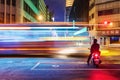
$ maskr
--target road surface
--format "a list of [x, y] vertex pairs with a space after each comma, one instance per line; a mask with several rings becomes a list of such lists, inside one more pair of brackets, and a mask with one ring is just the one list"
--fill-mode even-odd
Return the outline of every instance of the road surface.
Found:
[[[74, 45], [74, 43], [61, 43], [58, 45], [57, 46], [58, 43], [53, 43], [49, 42], [51, 43], [41, 43], [39, 46], [38, 43], [29, 43], [25, 44], [17, 43], [1, 43], [0, 48], [0, 57], [1, 55], [0, 62], [0, 80], [119, 80], [120, 78], [119, 73], [120, 75], [120, 59], [119, 48], [102, 48], [101, 51], [102, 54], [101, 55], [102, 63], [99, 68], [96, 68], [91, 65], [89, 67], [86, 63], [87, 59], [89, 53], [88, 46], [84, 45], [79, 46], [79, 47]], [[43, 58], [43, 56], [41, 58], [41, 55], [45, 55], [43, 54], [47, 54], [44, 57], [47, 55], [48, 58]], [[54, 44], [54, 46], [50, 46], [53, 45]]]
[[101, 64], [99, 68], [94, 68], [92, 65], [88, 66], [84, 58], [76, 59], [71, 58], [69, 59], [48, 58], [1, 58], [0, 61], [0, 80], [119, 80], [120, 78], [119, 73], [120, 75], [120, 64], [114, 64], [108, 63], [110, 64], [105, 64], [105, 62]]

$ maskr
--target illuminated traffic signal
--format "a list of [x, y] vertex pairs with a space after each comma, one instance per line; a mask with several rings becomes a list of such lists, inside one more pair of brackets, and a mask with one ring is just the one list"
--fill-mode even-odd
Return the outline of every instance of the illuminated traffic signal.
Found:
[[104, 24], [107, 25], [108, 23], [108, 21], [104, 21]]
[[113, 24], [114, 23], [110, 22], [109, 25], [112, 26]]
[[104, 21], [104, 23], [102, 24], [107, 25], [111, 25], [112, 27], [113, 23], [108, 21]]

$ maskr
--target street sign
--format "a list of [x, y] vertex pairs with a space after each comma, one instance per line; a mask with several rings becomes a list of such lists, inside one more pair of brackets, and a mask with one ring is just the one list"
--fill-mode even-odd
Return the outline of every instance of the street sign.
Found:
[[116, 35], [120, 35], [120, 30], [119, 29], [115, 29], [113, 30], [104, 30], [98, 31], [97, 35], [98, 34], [100, 36], [105, 36]]

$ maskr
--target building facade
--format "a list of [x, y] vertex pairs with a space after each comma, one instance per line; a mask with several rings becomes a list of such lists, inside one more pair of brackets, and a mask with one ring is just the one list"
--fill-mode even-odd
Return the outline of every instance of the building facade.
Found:
[[47, 18], [46, 13], [47, 13], [46, 10], [46, 6], [44, 2], [44, 0], [0, 0], [0, 23], [10, 24], [11, 23], [16, 23], [31, 22], [39, 22], [38, 16], [39, 17], [41, 14], [43, 18], [43, 21], [46, 21], [46, 16]]
[[89, 4], [89, 24], [94, 24], [90, 26], [89, 26], [88, 30], [89, 32], [89, 36], [92, 42], [93, 38], [97, 38], [98, 39], [100, 44], [103, 45], [108, 45], [114, 43], [120, 43], [120, 0], [88, 0], [90, 1]]
[[69, 16], [69, 20], [70, 22], [74, 20], [74, 21], [81, 22], [88, 22], [89, 6], [89, 1], [87, 0], [74, 0], [73, 7], [72, 5], [71, 11]]

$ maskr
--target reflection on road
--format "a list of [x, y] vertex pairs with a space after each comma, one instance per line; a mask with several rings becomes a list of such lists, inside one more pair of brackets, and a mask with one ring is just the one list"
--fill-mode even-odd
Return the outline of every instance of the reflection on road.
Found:
[[95, 68], [92, 66], [87, 66], [87, 64], [85, 62], [85, 58], [73, 59], [69, 58], [65, 59], [51, 58], [0, 58], [0, 79], [3, 80], [9, 80], [7, 79], [16, 80], [119, 80], [120, 76], [119, 77], [120, 71], [120, 64], [115, 64], [117, 65], [111, 64], [101, 64], [99, 68]]
[[95, 70], [91, 71], [90, 75], [91, 73], [90, 78], [89, 80], [120, 80], [118, 79], [111, 74], [113, 73], [106, 71], [102, 71], [98, 70], [94, 71]]

